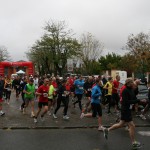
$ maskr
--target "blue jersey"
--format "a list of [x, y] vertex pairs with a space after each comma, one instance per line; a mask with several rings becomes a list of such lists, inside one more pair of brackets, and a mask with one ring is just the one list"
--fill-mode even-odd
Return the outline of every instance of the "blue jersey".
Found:
[[96, 85], [92, 88], [91, 99], [91, 103], [93, 103], [100, 104], [101, 100], [101, 98], [100, 98], [102, 94], [100, 87], [101, 86]]
[[84, 84], [84, 80], [80, 80], [78, 79], [74, 81], [75, 89], [75, 94], [83, 94], [84, 92], [84, 87], [83, 89]]

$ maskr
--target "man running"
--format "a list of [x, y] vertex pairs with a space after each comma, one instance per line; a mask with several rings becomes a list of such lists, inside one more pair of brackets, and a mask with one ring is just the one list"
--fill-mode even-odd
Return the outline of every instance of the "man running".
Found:
[[132, 79], [133, 78], [127, 78], [125, 82], [126, 87], [122, 92], [122, 97], [121, 114], [121, 119], [119, 123], [113, 125], [109, 128], [105, 128], [104, 131], [104, 136], [107, 140], [108, 138], [108, 132], [112, 130], [117, 129], [123, 127], [126, 123], [129, 127], [129, 134], [131, 139], [132, 145], [133, 148], [137, 148], [141, 147], [141, 144], [135, 140], [135, 125], [133, 121], [132, 120], [132, 116], [131, 112], [132, 108], [132, 104], [135, 104], [139, 102], [140, 100], [137, 99], [134, 93], [133, 89], [134, 83]]
[[40, 113], [42, 109], [43, 106], [44, 108], [44, 110], [41, 115], [41, 120], [44, 121], [44, 115], [47, 113], [48, 109], [48, 98], [49, 86], [49, 82], [48, 78], [45, 78], [44, 81], [43, 85], [40, 86], [37, 90], [36, 95], [39, 96], [38, 109], [37, 113], [35, 115], [34, 119], [34, 123], [37, 123], [37, 118]]
[[104, 128], [102, 125], [102, 113], [101, 102], [101, 98], [100, 98], [102, 94], [101, 89], [101, 80], [97, 78], [96, 81], [96, 85], [92, 88], [91, 99], [92, 113], [88, 113], [86, 114], [82, 113], [80, 117], [82, 119], [84, 117], [96, 117], [98, 114], [98, 130], [103, 130]]
[[23, 92], [26, 94], [24, 96], [25, 100], [25, 104], [23, 110], [23, 114], [25, 114], [25, 110], [28, 106], [30, 102], [31, 108], [31, 117], [34, 117], [34, 103], [35, 91], [35, 87], [33, 83], [34, 83], [34, 82], [33, 78], [30, 78], [29, 81], [29, 83], [25, 85]]

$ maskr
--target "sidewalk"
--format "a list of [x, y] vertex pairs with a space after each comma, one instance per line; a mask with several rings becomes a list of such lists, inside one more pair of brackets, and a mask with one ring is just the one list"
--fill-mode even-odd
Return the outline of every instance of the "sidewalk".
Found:
[[[0, 116], [0, 129], [30, 129], [34, 128], [39, 129], [44, 128], [42, 129], [47, 129], [54, 128], [52, 129], [65, 128], [97, 128], [98, 126], [97, 118], [86, 118], [80, 119], [80, 111], [77, 103], [76, 108], [74, 108], [72, 107], [72, 103], [70, 102], [68, 110], [68, 115], [70, 118], [69, 120], [65, 120], [61, 117], [63, 117], [63, 108], [60, 108], [58, 111], [57, 116], [58, 118], [57, 119], [53, 119], [53, 117], [48, 115], [47, 113], [45, 116], [45, 121], [42, 122], [39, 117], [38, 119], [38, 123], [35, 124], [33, 120], [34, 119], [30, 117], [30, 108], [29, 106], [25, 115], [22, 114], [22, 113], [19, 109], [22, 102], [21, 97], [20, 98], [18, 101], [16, 101], [14, 92], [12, 92], [10, 104], [8, 105], [7, 103], [3, 103], [3, 109], [5, 113], [5, 116]], [[116, 118], [116, 114], [107, 115], [105, 112], [105, 110], [103, 110], [103, 125], [108, 127], [109, 126], [115, 123]], [[143, 119], [137, 117], [133, 117], [135, 122], [136, 126], [143, 127], [150, 127], [150, 117], [146, 120], [141, 120]], [[35, 110], [37, 110], [37, 102], [35, 102]], [[84, 104], [84, 99], [83, 102]]]

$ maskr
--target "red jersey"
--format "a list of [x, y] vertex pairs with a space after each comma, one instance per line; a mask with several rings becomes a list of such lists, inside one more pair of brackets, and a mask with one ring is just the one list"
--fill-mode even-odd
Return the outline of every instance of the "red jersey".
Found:
[[[119, 88], [119, 81], [115, 80], [113, 82], [113, 87], [114, 87], [112, 91], [112, 93], [118, 93], [117, 89]], [[114, 88], [115, 88], [115, 89], [114, 90]]]
[[53, 87], [57, 89], [58, 87], [58, 85], [56, 81], [52, 81], [52, 85], [55, 86]]
[[70, 84], [66, 84], [65, 86], [67, 91], [70, 91]]
[[69, 78], [68, 80], [71, 87], [73, 87], [74, 81], [74, 79], [73, 78]]
[[[37, 92], [43, 94], [39, 96], [39, 102], [48, 102], [48, 98], [49, 86], [41, 85], [37, 90]], [[48, 96], [45, 96], [46, 95]]]

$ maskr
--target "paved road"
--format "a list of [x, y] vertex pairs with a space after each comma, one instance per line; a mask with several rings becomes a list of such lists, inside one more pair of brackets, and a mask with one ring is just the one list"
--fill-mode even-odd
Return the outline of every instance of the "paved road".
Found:
[[[45, 121], [43, 122], [42, 123], [38, 117], [39, 121], [36, 125], [33, 121], [33, 118], [30, 117], [30, 108], [27, 109], [27, 113], [24, 115], [20, 112], [19, 108], [22, 102], [21, 98], [17, 101], [16, 101], [14, 92], [12, 92], [11, 98], [10, 105], [9, 105], [5, 103], [3, 105], [4, 110], [6, 114], [4, 117], [0, 117], [0, 127], [1, 129], [6, 128], [85, 128], [83, 127], [92, 128], [97, 128], [98, 126], [97, 119], [95, 118], [83, 118], [82, 120], [78, 117], [80, 117], [80, 111], [78, 105], [75, 109], [72, 107], [72, 103], [70, 101], [69, 107], [68, 114], [70, 117], [71, 118], [67, 121], [62, 118], [63, 107], [58, 112], [57, 117], [58, 115], [58, 119], [53, 119], [53, 117], [48, 115], [45, 116]], [[114, 123], [115, 123], [116, 117], [116, 115], [114, 114], [108, 116], [105, 112], [104, 108], [103, 110], [103, 125], [105, 126], [109, 126]], [[149, 118], [146, 120], [141, 120], [140, 118], [134, 117], [134, 120], [137, 126], [150, 126], [150, 118]], [[35, 102], [35, 110], [37, 110], [37, 102]], [[85, 102], [85, 100], [83, 100], [83, 105]], [[113, 108], [112, 111], [113, 113]]]
[[[49, 150], [47, 149], [56, 150], [129, 150], [131, 149], [131, 145], [128, 133], [128, 131], [125, 131], [124, 128], [113, 131], [109, 134], [108, 140], [104, 139], [103, 134], [103, 132], [92, 129], [87, 128], [87, 129], [42, 129], [20, 130], [0, 130], [0, 149], [3, 150]], [[136, 132], [136, 136], [138, 140], [142, 143], [142, 150], [149, 150], [150, 145], [149, 142], [149, 136], [143, 136]], [[137, 131], [149, 131], [150, 129], [148, 128], [137, 128]]]

